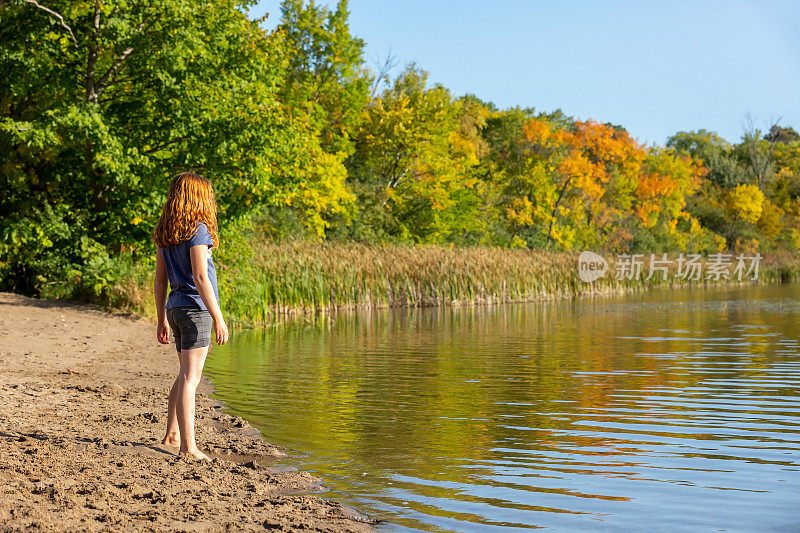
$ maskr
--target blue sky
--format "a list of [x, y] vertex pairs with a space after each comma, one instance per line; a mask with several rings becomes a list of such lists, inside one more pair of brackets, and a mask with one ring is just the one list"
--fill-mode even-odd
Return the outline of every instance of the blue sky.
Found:
[[[365, 59], [372, 67], [390, 51], [399, 60], [394, 75], [412, 60], [429, 72], [429, 83], [443, 83], [456, 97], [470, 92], [503, 108], [515, 105], [534, 107], [541, 112], [560, 108], [569, 115], [622, 125], [642, 142], [663, 144], [671, 134], [681, 130], [709, 129], [734, 142], [740, 140], [744, 118], [748, 112], [762, 129], [767, 122], [780, 118], [780, 124], [800, 130], [800, 1], [697, 1], [527, 0], [350, 0], [350, 31], [367, 42]], [[249, 10], [253, 17], [271, 13], [266, 29], [273, 28], [280, 20], [280, 0], [264, 0]], [[317, 1], [332, 7], [335, 2]]]

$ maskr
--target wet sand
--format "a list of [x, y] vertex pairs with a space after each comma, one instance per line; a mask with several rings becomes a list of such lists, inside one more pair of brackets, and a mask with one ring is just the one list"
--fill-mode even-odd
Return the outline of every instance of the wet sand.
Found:
[[38, 530], [189, 531], [260, 530], [373, 531], [368, 519], [357, 512], [316, 495], [323, 481], [306, 472], [287, 472], [272, 466], [285, 450], [266, 443], [245, 420], [227, 414], [223, 406], [207, 395], [213, 390], [205, 378], [197, 391], [196, 438], [200, 448], [215, 459], [210, 464], [177, 457], [177, 448], [160, 445], [166, 422], [168, 392], [179, 367], [175, 345], [159, 345], [155, 339], [155, 325], [145, 320], [109, 314], [89, 306], [38, 300], [0, 292], [0, 469], [0, 531]]

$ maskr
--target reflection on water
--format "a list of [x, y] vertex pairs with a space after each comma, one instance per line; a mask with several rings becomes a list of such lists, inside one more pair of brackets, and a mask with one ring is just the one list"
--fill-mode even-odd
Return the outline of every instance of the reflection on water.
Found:
[[344, 315], [327, 326], [291, 326], [239, 334], [226, 346], [213, 352], [205, 368], [218, 392], [214, 395], [257, 426], [268, 441], [286, 445], [304, 457], [287, 462], [320, 475], [331, 489], [327, 496], [391, 521], [385, 529], [470, 530], [553, 527], [561, 530], [622, 529], [749, 531], [800, 530], [800, 286], [786, 285], [729, 289], [685, 290], [581, 301], [449, 310], [386, 311], [366, 316]]

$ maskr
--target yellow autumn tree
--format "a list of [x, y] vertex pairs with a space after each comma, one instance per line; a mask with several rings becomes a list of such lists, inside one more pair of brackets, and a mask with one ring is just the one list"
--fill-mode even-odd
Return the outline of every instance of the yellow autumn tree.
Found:
[[460, 208], [469, 203], [463, 197], [473, 195], [480, 182], [470, 172], [486, 149], [479, 132], [488, 114], [485, 108], [467, 99], [454, 100], [448, 90], [440, 85], [426, 88], [428, 73], [411, 64], [381, 96], [375, 98], [365, 110], [362, 125], [357, 137], [353, 163], [358, 167], [353, 177], [361, 188], [370, 190], [374, 195], [364, 200], [378, 205], [388, 233], [418, 242], [440, 241], [455, 227], [467, 226], [470, 213]]
[[326, 229], [330, 226], [329, 217], [335, 214], [342, 215], [345, 221], [349, 220], [355, 210], [355, 196], [346, 185], [347, 171], [343, 164], [346, 154], [342, 152], [331, 154], [324, 151], [315, 143], [312, 147], [311, 163], [305, 171], [305, 178], [299, 185], [297, 189], [288, 193], [285, 203], [291, 206], [301, 214], [303, 223], [309, 231], [319, 239], [324, 239]]
[[771, 201], [765, 199], [763, 203], [761, 215], [757, 221], [757, 226], [760, 232], [771, 238], [777, 237], [780, 233], [784, 226], [782, 219], [785, 213], [781, 208], [777, 206]]
[[762, 191], [756, 185], [744, 184], [740, 184], [729, 191], [727, 200], [729, 209], [734, 218], [740, 219], [754, 224], [758, 221], [762, 213], [765, 197]]

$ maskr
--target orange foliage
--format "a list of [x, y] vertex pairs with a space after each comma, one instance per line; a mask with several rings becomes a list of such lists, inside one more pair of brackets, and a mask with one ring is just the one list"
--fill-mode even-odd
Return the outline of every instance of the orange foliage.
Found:
[[[652, 227], [661, 221], [667, 231], [674, 232], [672, 223], [683, 211], [686, 197], [697, 189], [707, 170], [698, 162], [676, 155], [674, 151], [648, 147], [636, 141], [624, 130], [591, 120], [579, 121], [564, 129], [557, 128], [543, 118], [530, 118], [523, 124], [522, 135], [527, 152], [551, 170], [549, 181], [550, 193], [541, 197], [547, 198], [546, 217], [551, 224], [550, 237], [566, 248], [579, 244], [575, 239], [591, 242], [613, 242], [624, 248], [626, 240], [634, 236], [626, 226], [632, 212], [644, 227]], [[509, 220], [521, 225], [537, 223], [537, 218], [524, 216], [530, 211], [524, 208], [525, 202], [513, 202], [506, 214]]]
[[524, 140], [531, 143], [539, 143], [544, 144], [551, 141], [550, 136], [551, 138], [552, 131], [549, 125], [544, 121], [536, 119], [531, 119], [523, 125], [522, 135]]

